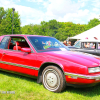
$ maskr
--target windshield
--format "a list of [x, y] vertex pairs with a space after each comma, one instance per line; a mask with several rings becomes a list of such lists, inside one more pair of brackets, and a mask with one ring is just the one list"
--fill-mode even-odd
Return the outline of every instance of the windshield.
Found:
[[74, 46], [74, 47], [79, 48], [81, 47], [81, 41], [77, 41]]
[[59, 43], [61, 42], [56, 39], [52, 37], [40, 37], [36, 36], [38, 37], [34, 36], [36, 37], [30, 36], [28, 37], [33, 46], [38, 52], [42, 52], [53, 51], [66, 51], [67, 50], [68, 52], [69, 49], [61, 43]]

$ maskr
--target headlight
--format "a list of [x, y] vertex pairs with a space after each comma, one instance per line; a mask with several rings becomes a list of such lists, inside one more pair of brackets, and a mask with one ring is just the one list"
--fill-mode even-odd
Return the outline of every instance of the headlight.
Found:
[[100, 72], [100, 67], [95, 67], [91, 68], [88, 68], [89, 73], [91, 73]]

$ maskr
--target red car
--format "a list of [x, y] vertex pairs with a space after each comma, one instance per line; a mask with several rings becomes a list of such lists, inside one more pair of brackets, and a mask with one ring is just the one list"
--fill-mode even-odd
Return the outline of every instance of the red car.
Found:
[[5, 36], [0, 36], [0, 70], [9, 71], [9, 72], [18, 73], [24, 75], [32, 76], [37, 78], [37, 82], [39, 83], [43, 82], [42, 83], [47, 90], [55, 92], [60, 92], [64, 90], [66, 86], [66, 85], [77, 86], [81, 87], [84, 86], [92, 86], [98, 83], [100, 83], [100, 58], [96, 56], [88, 55], [72, 51], [69, 51], [67, 47], [65, 46], [60, 42], [56, 39], [52, 37], [43, 36], [33, 35], [3, 35]]

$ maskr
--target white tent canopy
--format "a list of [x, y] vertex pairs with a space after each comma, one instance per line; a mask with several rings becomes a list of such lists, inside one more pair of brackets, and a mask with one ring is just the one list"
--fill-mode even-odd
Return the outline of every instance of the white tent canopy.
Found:
[[89, 39], [93, 39], [95, 37], [98, 39], [100, 39], [100, 24], [96, 26], [80, 34], [73, 37], [68, 37], [68, 39], [87, 39], [85, 38]]

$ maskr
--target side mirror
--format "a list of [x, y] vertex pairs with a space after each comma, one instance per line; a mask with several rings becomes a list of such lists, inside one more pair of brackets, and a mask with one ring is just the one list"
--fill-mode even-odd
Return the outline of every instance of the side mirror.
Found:
[[31, 53], [31, 49], [29, 48], [21, 48], [21, 51], [29, 53]]

